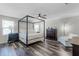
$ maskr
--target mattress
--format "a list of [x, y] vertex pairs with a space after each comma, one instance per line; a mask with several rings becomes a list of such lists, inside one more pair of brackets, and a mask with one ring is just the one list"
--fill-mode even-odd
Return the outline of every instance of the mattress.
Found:
[[[37, 41], [43, 41], [44, 40], [44, 36], [43, 33], [29, 33], [28, 36], [28, 44], [33, 43]], [[19, 39], [24, 43], [26, 44], [26, 33], [20, 33], [19, 35]]]

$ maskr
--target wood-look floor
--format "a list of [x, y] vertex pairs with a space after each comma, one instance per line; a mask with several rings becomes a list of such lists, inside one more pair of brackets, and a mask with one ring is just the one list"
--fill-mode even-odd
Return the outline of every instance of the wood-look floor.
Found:
[[0, 56], [71, 56], [72, 54], [72, 48], [68, 48], [62, 47], [64, 46], [59, 43], [59, 42], [51, 40], [46, 40], [46, 42], [39, 42], [32, 44], [27, 47], [22, 44], [18, 42], [10, 44], [11, 45], [7, 44], [0, 44]]

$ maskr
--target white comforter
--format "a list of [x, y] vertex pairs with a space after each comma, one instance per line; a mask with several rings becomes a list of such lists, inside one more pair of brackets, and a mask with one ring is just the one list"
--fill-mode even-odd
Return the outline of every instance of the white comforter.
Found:
[[[31, 43], [37, 42], [35, 41], [40, 41], [44, 39], [43, 33], [29, 33], [28, 36], [28, 41], [29, 45]], [[19, 37], [21, 41], [25, 43], [26, 45], [26, 33], [20, 33]]]

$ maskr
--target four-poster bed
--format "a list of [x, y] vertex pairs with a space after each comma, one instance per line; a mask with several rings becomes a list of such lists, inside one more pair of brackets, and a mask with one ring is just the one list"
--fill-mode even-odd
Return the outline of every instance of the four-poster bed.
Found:
[[[39, 18], [27, 15], [26, 16], [22, 18], [19, 20], [18, 21], [18, 28], [19, 40], [23, 43], [28, 46], [28, 44], [34, 43], [38, 41], [45, 41], [45, 20], [43, 20]], [[38, 24], [39, 26], [40, 27], [36, 27], [37, 32], [35, 32], [34, 27], [35, 24]], [[37, 30], [38, 29], [40, 30]]]

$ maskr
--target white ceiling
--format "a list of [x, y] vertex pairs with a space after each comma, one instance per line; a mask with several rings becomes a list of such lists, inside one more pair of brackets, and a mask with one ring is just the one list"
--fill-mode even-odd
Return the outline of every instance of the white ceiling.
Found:
[[34, 3], [3, 3], [1, 4], [0, 2], [0, 14], [3, 15], [14, 17], [18, 18], [22, 18], [24, 16], [28, 14], [30, 15], [37, 16], [37, 14], [42, 13], [42, 14], [46, 14], [48, 19], [49, 18], [52, 19], [50, 18], [54, 19], [53, 18], [61, 17], [74, 16], [78, 16], [79, 14], [79, 4], [75, 3], [76, 4], [70, 4], [70, 3], [67, 5], [66, 5], [63, 3], [36, 3], [38, 4]]

